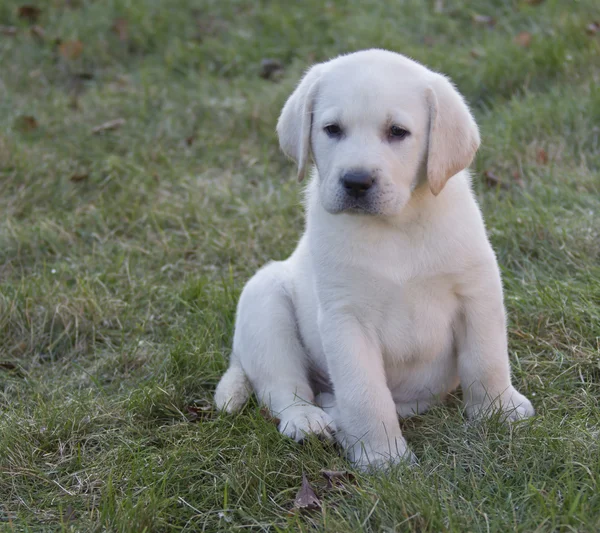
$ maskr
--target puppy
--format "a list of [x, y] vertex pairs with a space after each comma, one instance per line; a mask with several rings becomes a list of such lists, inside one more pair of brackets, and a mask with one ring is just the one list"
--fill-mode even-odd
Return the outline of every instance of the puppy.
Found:
[[300, 181], [313, 157], [314, 167], [306, 193], [306, 229], [295, 250], [288, 260], [266, 264], [245, 286], [239, 302], [230, 366], [216, 389], [216, 406], [231, 413], [240, 409], [253, 389], [261, 402], [280, 418], [280, 432], [299, 441], [310, 433], [337, 438], [357, 467], [379, 467], [411, 457], [397, 418], [423, 412], [461, 384], [466, 412], [470, 416], [483, 416], [499, 409], [510, 421], [534, 414], [531, 403], [511, 385], [502, 285], [496, 258], [486, 235], [482, 215], [471, 190], [467, 170], [481, 142], [477, 126], [464, 100], [447, 78], [399, 54], [382, 50], [368, 50], [342, 56], [310, 68], [286, 103], [276, 126], [282, 150], [297, 162]]

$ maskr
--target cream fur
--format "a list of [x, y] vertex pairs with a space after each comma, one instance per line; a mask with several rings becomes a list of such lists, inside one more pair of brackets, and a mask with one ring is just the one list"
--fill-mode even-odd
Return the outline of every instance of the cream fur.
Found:
[[[242, 406], [251, 390], [281, 419], [280, 432], [298, 440], [311, 433], [334, 437], [344, 446], [350, 460], [360, 467], [381, 466], [412, 457], [399, 426], [398, 418], [426, 410], [461, 384], [467, 415], [480, 416], [499, 408], [511, 420], [533, 415], [532, 404], [511, 385], [502, 289], [499, 271], [466, 170], [480, 144], [477, 126], [463, 99], [446, 78], [403, 56], [383, 50], [370, 50], [339, 57], [311, 68], [284, 106], [277, 128], [283, 151], [297, 161], [300, 178], [312, 156], [315, 166], [306, 192], [306, 229], [293, 254], [285, 261], [273, 262], [262, 268], [245, 286], [239, 302], [230, 367], [216, 390], [217, 407], [233, 412]], [[345, 172], [358, 169], [369, 172], [376, 181], [364, 199], [351, 198], [340, 181]], [[391, 123], [411, 132], [401, 141], [388, 136]], [[333, 139], [323, 129], [330, 123], [340, 124], [343, 134]]]

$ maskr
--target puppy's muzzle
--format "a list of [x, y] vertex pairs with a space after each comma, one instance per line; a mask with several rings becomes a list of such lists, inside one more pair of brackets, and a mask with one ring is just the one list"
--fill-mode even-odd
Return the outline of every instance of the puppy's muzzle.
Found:
[[347, 194], [352, 197], [357, 199], [365, 196], [375, 183], [375, 178], [372, 173], [362, 170], [352, 170], [343, 174], [340, 180], [343, 187]]

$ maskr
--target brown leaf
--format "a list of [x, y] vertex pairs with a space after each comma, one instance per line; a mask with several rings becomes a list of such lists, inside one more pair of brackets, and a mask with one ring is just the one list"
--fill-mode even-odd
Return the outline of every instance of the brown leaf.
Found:
[[70, 60], [74, 60], [81, 56], [83, 49], [83, 43], [78, 40], [72, 40], [70, 41], [64, 41], [59, 44], [59, 52], [65, 59]]
[[84, 72], [80, 72], [75, 75], [76, 76], [80, 79], [86, 81], [93, 80], [95, 76], [94, 77], [94, 73], [90, 72], [87, 72], [83, 71]]
[[187, 145], [188, 146], [192, 146], [196, 138], [197, 137], [193, 134], [187, 137], [186, 137], [185, 141]]
[[24, 373], [23, 369], [16, 364], [10, 361], [0, 361], [0, 370], [5, 370], [9, 372], [13, 375], [21, 378], [25, 377], [25, 373]]
[[85, 180], [89, 177], [89, 173], [87, 172], [81, 172], [83, 173], [78, 173], [74, 174], [70, 177], [70, 181], [75, 183], [80, 182]]
[[521, 32], [514, 38], [514, 42], [518, 45], [522, 47], [527, 48], [531, 45], [532, 37], [532, 35], [528, 32]]
[[262, 407], [260, 410], [260, 414], [266, 421], [271, 423], [277, 426], [279, 426], [279, 425], [281, 421], [279, 418], [273, 416], [270, 412], [266, 407]]
[[594, 21], [586, 26], [586, 32], [590, 35], [595, 35], [600, 29], [600, 22], [596, 21]]
[[123, 18], [116, 18], [113, 23], [111, 27], [112, 32], [116, 34], [120, 41], [125, 42], [128, 40], [128, 21]]
[[206, 400], [200, 400], [191, 405], [186, 406], [186, 410], [188, 414], [188, 420], [191, 422], [195, 422], [201, 419], [209, 418], [212, 414], [213, 410], [212, 404]]
[[518, 170], [514, 170], [516, 171], [513, 171], [512, 176], [514, 180], [519, 186], [523, 187], [524, 185], [520, 172]]
[[125, 119], [119, 118], [114, 120], [108, 121], [93, 128], [92, 131], [93, 134], [98, 134], [107, 131], [115, 130], [121, 128], [125, 123]]
[[22, 132], [30, 132], [36, 130], [39, 126], [37, 121], [35, 117], [27, 115], [21, 115], [16, 118], [14, 124], [14, 128]]
[[63, 515], [63, 522], [72, 521], [76, 520], [77, 519], [77, 515], [74, 509], [71, 505], [68, 505], [65, 509]]
[[275, 80], [279, 78], [283, 73], [284, 66], [278, 60], [272, 59], [262, 59], [259, 74], [261, 78], [271, 80]]
[[542, 165], [546, 165], [548, 162], [548, 156], [547, 152], [543, 149], [539, 149], [537, 152], [536, 156], [536, 160], [538, 164]]
[[498, 187], [507, 189], [508, 185], [504, 183], [490, 170], [486, 170], [484, 173], [485, 180], [487, 184], [491, 187]]
[[326, 489], [330, 489], [336, 487], [343, 486], [343, 482], [352, 482], [355, 478], [354, 474], [348, 471], [341, 471], [321, 470], [322, 476], [326, 479], [327, 483]]
[[470, 54], [473, 58], [477, 59], [485, 56], [485, 51], [484, 51], [480, 49], [474, 48], [470, 50]]
[[308, 482], [305, 474], [303, 472], [302, 477], [302, 484], [294, 500], [294, 507], [298, 509], [309, 511], [321, 509], [321, 502]]
[[13, 26], [0, 26], [0, 34], [7, 36], [15, 36], [17, 33], [17, 28]]
[[38, 25], [35, 25], [30, 28], [30, 32], [32, 36], [40, 40], [43, 40], [45, 36], [45, 31], [42, 27]]
[[36, 22], [41, 14], [41, 9], [34, 5], [23, 5], [18, 8], [17, 12], [19, 18], [23, 19], [27, 19], [29, 22], [34, 23]]
[[474, 24], [479, 25], [486, 25], [490, 27], [492, 27], [496, 24], [496, 20], [494, 17], [486, 15], [477, 14], [473, 14], [472, 16], [472, 20]]

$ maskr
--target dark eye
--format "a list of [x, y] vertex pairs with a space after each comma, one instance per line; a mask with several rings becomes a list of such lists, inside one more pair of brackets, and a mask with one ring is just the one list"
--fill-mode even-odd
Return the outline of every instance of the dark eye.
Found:
[[393, 124], [390, 128], [389, 133], [390, 138], [401, 140], [408, 136], [410, 132], [398, 126], [394, 125]]
[[338, 137], [342, 134], [342, 130], [338, 124], [331, 124], [324, 127], [324, 131], [326, 132], [329, 137]]

